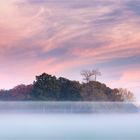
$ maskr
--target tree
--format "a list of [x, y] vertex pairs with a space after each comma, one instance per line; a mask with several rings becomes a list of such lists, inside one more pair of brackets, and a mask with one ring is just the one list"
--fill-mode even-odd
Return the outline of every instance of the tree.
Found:
[[97, 79], [97, 76], [101, 76], [101, 72], [97, 69], [94, 69], [90, 70], [85, 70], [81, 72], [82, 77], [83, 75], [83, 80], [87, 82], [87, 83], [91, 81], [91, 80], [94, 75], [94, 81], [98, 80]]
[[122, 101], [130, 102], [134, 102], [135, 100], [134, 94], [130, 91], [129, 90], [120, 88], [119, 90], [118, 88], [118, 93], [116, 94], [120, 96]]
[[88, 83], [89, 82], [92, 75], [91, 76], [91, 71], [89, 70], [83, 70], [81, 73], [82, 77], [83, 75], [83, 80], [87, 82]]
[[75, 81], [71, 81], [67, 79], [62, 77], [58, 78], [54, 77], [56, 76], [49, 75], [45, 73], [41, 74], [43, 75], [37, 76], [36, 75], [36, 80], [33, 85], [32, 96], [35, 100], [39, 100], [54, 101], [77, 101], [81, 100], [80, 89], [80, 83]]
[[30, 100], [30, 96], [33, 86], [31, 85], [26, 85], [22, 84], [20, 85], [19, 85], [15, 87], [14, 88], [9, 90], [10, 95], [11, 99], [16, 100]]
[[61, 82], [61, 91], [59, 100], [62, 101], [80, 101], [82, 97], [81, 98], [80, 90], [81, 92], [81, 87], [80, 83], [76, 81], [72, 81], [68, 80], [66, 80], [66, 78], [64, 83], [64, 78], [62, 81], [62, 78], [60, 84]]
[[44, 73], [42, 75], [38, 76], [36, 76], [36, 80], [33, 85], [32, 97], [35, 99], [40, 100], [45, 100], [54, 101], [58, 100], [60, 92], [60, 87], [59, 82], [55, 76], [52, 76], [48, 74]]
[[91, 72], [93, 76], [94, 74], [95, 80], [96, 81], [97, 80], [97, 76], [101, 76], [101, 72], [97, 69], [93, 69]]
[[109, 101], [109, 97], [112, 91], [112, 90], [105, 85], [100, 83], [100, 82], [91, 81], [88, 83], [84, 83], [82, 84], [81, 95], [84, 101]]

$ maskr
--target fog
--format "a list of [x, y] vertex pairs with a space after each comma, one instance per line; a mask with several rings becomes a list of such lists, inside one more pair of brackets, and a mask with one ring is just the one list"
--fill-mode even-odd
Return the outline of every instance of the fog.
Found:
[[[140, 134], [139, 132], [140, 128], [140, 117], [139, 113], [133, 111], [131, 112], [125, 111], [129, 109], [126, 106], [126, 105], [130, 107], [130, 103], [121, 104], [119, 103], [111, 104], [113, 103], [92, 103], [84, 102], [86, 103], [64, 102], [57, 103], [55, 102], [13, 102], [0, 102], [0, 140], [140, 140]], [[90, 111], [85, 111], [85, 110], [90, 108]], [[80, 111], [83, 109], [84, 107], [84, 111]], [[112, 112], [113, 109], [117, 109]], [[96, 107], [96, 112], [94, 111]], [[119, 109], [121, 110], [119, 113]]]
[[137, 105], [133, 103], [127, 102], [0, 102], [0, 113], [42, 113], [46, 114], [59, 113], [77, 113], [89, 113], [93, 114], [98, 113], [137, 113], [139, 110]]

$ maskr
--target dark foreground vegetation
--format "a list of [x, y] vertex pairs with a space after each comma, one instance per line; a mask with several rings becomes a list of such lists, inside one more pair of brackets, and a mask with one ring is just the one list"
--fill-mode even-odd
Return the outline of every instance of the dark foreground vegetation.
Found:
[[72, 81], [63, 77], [57, 78], [54, 76], [44, 73], [42, 75], [38, 76], [36, 76], [36, 80], [30, 85], [19, 85], [9, 90], [1, 90], [0, 93], [0, 100], [5, 101], [54, 101], [111, 101], [115, 102], [134, 101], [134, 97], [132, 93], [129, 91], [125, 89], [112, 89], [106, 86], [106, 85], [96, 81], [97, 80], [90, 81], [83, 83], [81, 83], [77, 81]]

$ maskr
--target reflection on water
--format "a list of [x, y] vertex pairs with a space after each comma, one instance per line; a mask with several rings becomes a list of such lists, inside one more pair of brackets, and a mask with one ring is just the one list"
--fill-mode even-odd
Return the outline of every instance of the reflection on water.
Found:
[[0, 113], [43, 113], [47, 114], [52, 113], [134, 113], [138, 112], [138, 108], [134, 103], [126, 102], [0, 102]]
[[[120, 106], [120, 103], [116, 104], [116, 106], [111, 103], [110, 105], [104, 103], [98, 104], [100, 103], [83, 103], [85, 104], [79, 103], [45, 103], [14, 102], [0, 102], [0, 109], [1, 112], [0, 117], [0, 140], [140, 140], [140, 134], [139, 132], [140, 128], [140, 116], [138, 112], [132, 113], [120, 113], [114, 111], [114, 113], [109, 113], [105, 111], [116, 109], [116, 111], [120, 110], [127, 110], [126, 104]], [[90, 108], [90, 113], [84, 111], [84, 112], [80, 113], [83, 107], [85, 110]], [[101, 110], [106, 112], [98, 113], [100, 108], [104, 108]], [[78, 113], [73, 113], [73, 110], [78, 110]], [[42, 108], [43, 113], [39, 112]], [[94, 109], [96, 106], [96, 114]], [[69, 109], [71, 113], [67, 113]], [[127, 104], [130, 108], [130, 104]], [[56, 110], [54, 111], [51, 113], [52, 110]], [[91, 112], [92, 109], [92, 113]]]

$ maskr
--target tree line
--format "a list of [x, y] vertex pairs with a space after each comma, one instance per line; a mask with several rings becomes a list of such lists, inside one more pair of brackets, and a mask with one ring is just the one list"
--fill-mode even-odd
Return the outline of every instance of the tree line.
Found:
[[[133, 93], [129, 91], [126, 89], [112, 89], [101, 83], [97, 81], [97, 76], [99, 76], [102, 74], [97, 70], [95, 70], [89, 71], [86, 70], [81, 72], [81, 76], [82, 75], [85, 82], [81, 83], [78, 81], [73, 81], [63, 77], [56, 78], [58, 77], [44, 73], [38, 76], [36, 76], [36, 80], [30, 85], [20, 85], [15, 87], [15, 88], [8, 90], [1, 90], [0, 93], [0, 100], [21, 100], [42, 101], [108, 101], [119, 102], [130, 101], [130, 102], [135, 100]], [[94, 79], [91, 78], [94, 77]]]

